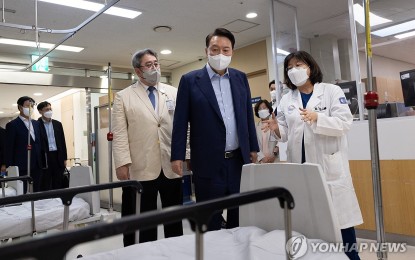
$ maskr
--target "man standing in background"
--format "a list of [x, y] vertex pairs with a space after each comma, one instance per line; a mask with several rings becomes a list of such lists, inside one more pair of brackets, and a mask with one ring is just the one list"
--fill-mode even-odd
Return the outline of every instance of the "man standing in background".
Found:
[[[185, 155], [188, 124], [190, 121], [190, 140], [191, 162], [197, 202], [221, 197], [240, 192], [240, 186], [242, 165], [257, 161], [257, 152], [259, 151], [252, 109], [250, 89], [245, 73], [229, 68], [235, 43], [235, 38], [231, 32], [223, 28], [219, 28], [206, 37], [206, 47], [205, 51], [209, 61], [203, 69], [196, 70], [182, 76], [178, 90], [176, 110], [174, 118], [172, 144], [172, 153], [171, 158], [173, 171], [180, 175], [182, 174]], [[227, 221], [226, 228], [233, 228], [239, 226], [239, 209], [232, 209], [227, 211]], [[217, 230], [221, 228], [222, 220], [220, 213], [212, 217], [208, 230]]]
[[[139, 79], [136, 83], [117, 93], [115, 97], [112, 117], [114, 138], [113, 143], [113, 153], [117, 178], [121, 180], [139, 180], [143, 188], [141, 199], [140, 211], [145, 212], [157, 209], [157, 198], [159, 193], [161, 202], [163, 208], [178, 205], [182, 205], [183, 201], [181, 177], [172, 171], [170, 164], [171, 138], [177, 91], [173, 86], [160, 83], [160, 66], [156, 52], [150, 49], [145, 49], [135, 53], [132, 58], [132, 65]], [[122, 197], [122, 216], [135, 214], [135, 191], [129, 187], [124, 187]], [[163, 225], [165, 238], [183, 235], [182, 221]], [[139, 239], [140, 243], [157, 240], [157, 227], [140, 231]], [[132, 245], [135, 241], [134, 233], [124, 235], [124, 246]]]
[[43, 171], [41, 183], [41, 190], [59, 189], [64, 188], [62, 185], [64, 171], [67, 161], [67, 151], [63, 127], [60, 121], [52, 119], [52, 113], [51, 103], [45, 101], [38, 104], [37, 108], [41, 116], [38, 120], [40, 126], [42, 139], [44, 143], [42, 147], [44, 150], [46, 167]]
[[[30, 175], [33, 179], [33, 189], [35, 192], [40, 191], [41, 183], [41, 176], [43, 167], [41, 157], [41, 151], [42, 141], [41, 139], [39, 122], [31, 119], [33, 108], [35, 101], [31, 98], [27, 96], [23, 96], [18, 99], [17, 104], [20, 113], [18, 117], [6, 124], [6, 167], [11, 166], [18, 166], [20, 176], [27, 175], [28, 167], [30, 167]], [[28, 165], [28, 149], [31, 149], [30, 165]], [[27, 185], [24, 181], [24, 192], [27, 192]], [[30, 135], [30, 146], [28, 146], [29, 133]]]
[[5, 153], [6, 152], [5, 147], [6, 143], [6, 131], [4, 128], [0, 127], [0, 164], [1, 170], [0, 168], [1, 173], [5, 173], [6, 171]]

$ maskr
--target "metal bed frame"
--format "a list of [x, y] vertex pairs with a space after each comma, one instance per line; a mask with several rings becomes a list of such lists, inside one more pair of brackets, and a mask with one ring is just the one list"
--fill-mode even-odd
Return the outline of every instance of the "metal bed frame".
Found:
[[[220, 210], [227, 208], [233, 208], [243, 205], [273, 198], [278, 198], [280, 206], [284, 208], [285, 228], [285, 238], [287, 242], [292, 237], [291, 216], [291, 211], [294, 207], [294, 200], [290, 192], [284, 188], [274, 187], [236, 194], [221, 198], [185, 206], [177, 206], [164, 209], [158, 212], [148, 212], [138, 215], [124, 217], [111, 223], [101, 223], [81, 229], [57, 233], [42, 238], [24, 241], [20, 241], [0, 248], [0, 259], [20, 259], [24, 258], [37, 259], [64, 259], [66, 252], [75, 245], [97, 239], [104, 238], [134, 230], [141, 230], [154, 227], [160, 224], [175, 222], [185, 218], [190, 220], [192, 228], [196, 234], [196, 254], [195, 258], [199, 260], [203, 260], [203, 235], [207, 230], [207, 225], [212, 214]], [[290, 258], [287, 253], [287, 260]], [[67, 197], [63, 195], [63, 200]]]
[[0, 183], [2, 191], [3, 197], [4, 199], [5, 197], [5, 186], [4, 184], [8, 182], [15, 181], [25, 181], [29, 184], [27, 185], [33, 185], [33, 179], [30, 177], [26, 175], [25, 176], [13, 177], [0, 177]]
[[[64, 206], [64, 211], [63, 230], [67, 230], [69, 225], [69, 208], [75, 195], [82, 193], [97, 191], [116, 188], [125, 187], [129, 186], [133, 188], [137, 191], [136, 210], [140, 208], [140, 202], [141, 197], [139, 196], [142, 191], [142, 185], [137, 181], [130, 180], [126, 181], [122, 181], [111, 183], [99, 184], [86, 186], [82, 186], [69, 188], [58, 190], [53, 190], [28, 194], [21, 195], [12, 197], [0, 198], [0, 207], [7, 205], [21, 203], [30, 201], [32, 204], [32, 235], [36, 235], [37, 233], [35, 225], [35, 218], [33, 202], [38, 200], [54, 198], [60, 198]], [[24, 178], [31, 178], [27, 176], [23, 176], [19, 177], [13, 177], [14, 180]], [[8, 181], [13, 180], [10, 177]], [[49, 259], [47, 257], [40, 259]]]

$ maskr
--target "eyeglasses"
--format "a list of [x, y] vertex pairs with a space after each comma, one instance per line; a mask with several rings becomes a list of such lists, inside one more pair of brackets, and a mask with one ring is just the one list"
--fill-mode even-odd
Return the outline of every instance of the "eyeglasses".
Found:
[[148, 69], [150, 69], [154, 67], [155, 68], [157, 68], [161, 65], [157, 62], [153, 62], [155, 63], [149, 62], [139, 67], [144, 67]]

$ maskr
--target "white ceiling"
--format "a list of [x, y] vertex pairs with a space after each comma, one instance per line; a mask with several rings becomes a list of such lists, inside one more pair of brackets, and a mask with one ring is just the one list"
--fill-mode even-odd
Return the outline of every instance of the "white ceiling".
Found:
[[[103, 14], [93, 21], [63, 44], [86, 48], [81, 53], [64, 52], [56, 50], [49, 54], [50, 61], [98, 65], [105, 66], [110, 62], [115, 67], [130, 69], [131, 54], [137, 50], [149, 47], [158, 51], [169, 48], [173, 53], [169, 55], [160, 55], [163, 70], [165, 71], [179, 67], [204, 57], [205, 36], [215, 28], [221, 27], [238, 19], [259, 24], [252, 28], [235, 34], [237, 48], [262, 40], [270, 36], [270, 24], [269, 20], [270, 0], [121, 0], [115, 6], [141, 11], [143, 13], [134, 20]], [[350, 38], [347, 0], [282, 0], [297, 8], [299, 33], [302, 38], [310, 38], [331, 33], [341, 39]], [[38, 2], [38, 26], [54, 29], [67, 29], [75, 27], [93, 14], [93, 12], [41, 2]], [[401, 41], [388, 37], [382, 39], [372, 36], [374, 54], [415, 64], [414, 38]], [[415, 18], [415, 0], [372, 0], [371, 11], [383, 17], [390, 19], [395, 23]], [[34, 0], [5, 0], [5, 8], [15, 10], [15, 13], [5, 12], [5, 19], [7, 23], [26, 25], [31, 25], [35, 23]], [[293, 10], [275, 1], [277, 15], [277, 27], [280, 39], [279, 45], [287, 49], [296, 47], [293, 41], [294, 24]], [[11, 46], [0, 44], [0, 62], [18, 61], [28, 63], [30, 54], [38, 54], [35, 48]], [[35, 40], [34, 31], [22, 31], [10, 28], [0, 27], [0, 37], [27, 40]], [[40, 32], [40, 41], [55, 43], [65, 36]], [[172, 32], [160, 33], [153, 31], [153, 27], [166, 25], [173, 28]], [[358, 26], [360, 48], [364, 47], [363, 28]], [[246, 14], [252, 11], [258, 12], [258, 17], [251, 19], [244, 18]], [[20, 94], [15, 94], [11, 99], [14, 103]], [[0, 85], [2, 92], [12, 90]], [[105, 0], [88, 0], [104, 4]], [[382, 46], [376, 47], [379, 42]]]

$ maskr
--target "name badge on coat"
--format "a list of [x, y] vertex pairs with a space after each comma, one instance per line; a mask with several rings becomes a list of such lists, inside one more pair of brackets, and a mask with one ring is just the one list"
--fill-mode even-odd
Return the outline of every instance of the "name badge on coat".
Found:
[[172, 100], [166, 100], [166, 104], [168, 111], [174, 111], [175, 109], [175, 102]]

